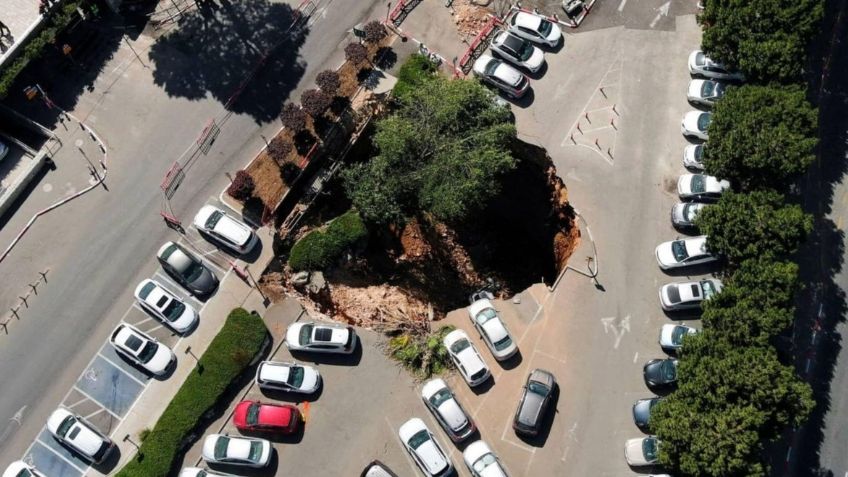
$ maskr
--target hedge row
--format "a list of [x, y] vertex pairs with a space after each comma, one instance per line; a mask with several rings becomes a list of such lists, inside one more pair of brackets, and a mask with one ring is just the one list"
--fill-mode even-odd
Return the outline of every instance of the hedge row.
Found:
[[296, 271], [321, 269], [330, 265], [338, 259], [341, 255], [367, 236], [367, 230], [358, 212], [351, 210], [330, 222], [325, 230], [316, 230], [309, 233], [302, 238], [292, 247], [288, 261], [289, 265]]
[[230, 313], [225, 324], [200, 359], [198, 365], [179, 390], [141, 446], [137, 456], [118, 473], [117, 477], [163, 477], [170, 475], [176, 459], [188, 443], [188, 438], [206, 426], [204, 414], [215, 407], [232, 382], [245, 371], [254, 357], [261, 351], [269, 333], [260, 316], [252, 314], [241, 308], [237, 308]]

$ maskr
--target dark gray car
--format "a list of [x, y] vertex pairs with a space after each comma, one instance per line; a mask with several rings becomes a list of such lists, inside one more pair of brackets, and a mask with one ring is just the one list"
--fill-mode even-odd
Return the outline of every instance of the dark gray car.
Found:
[[557, 384], [555, 378], [550, 372], [540, 369], [534, 369], [529, 375], [523, 389], [523, 393], [514, 417], [513, 428], [517, 434], [529, 436], [536, 436], [539, 432]]
[[645, 364], [643, 371], [644, 378], [646, 385], [650, 388], [660, 388], [676, 386], [677, 378], [677, 368], [678, 360], [673, 358], [667, 358], [665, 359], [654, 359]]
[[652, 398], [640, 399], [634, 404], [632, 409], [634, 422], [637, 427], [644, 432], [649, 433], [650, 431], [649, 421], [652, 408], [662, 399], [658, 397], [654, 397]]
[[176, 243], [167, 241], [160, 249], [157, 254], [157, 258], [163, 269], [181, 285], [194, 295], [203, 296], [211, 294], [218, 287], [218, 279], [200, 260]]

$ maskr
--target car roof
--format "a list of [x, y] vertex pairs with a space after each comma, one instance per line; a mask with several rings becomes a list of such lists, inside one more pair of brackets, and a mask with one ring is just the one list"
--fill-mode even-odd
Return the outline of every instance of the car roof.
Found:
[[290, 368], [293, 364], [267, 361], [263, 361], [259, 366], [258, 375], [259, 379], [265, 381], [286, 382], [288, 378]]

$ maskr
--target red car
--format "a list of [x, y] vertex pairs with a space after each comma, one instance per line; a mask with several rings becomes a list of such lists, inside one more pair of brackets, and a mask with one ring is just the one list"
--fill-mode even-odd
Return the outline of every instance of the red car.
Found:
[[233, 418], [234, 425], [241, 431], [281, 432], [287, 434], [294, 433], [302, 419], [298, 408], [292, 405], [284, 405], [268, 404], [255, 401], [244, 400], [236, 406]]

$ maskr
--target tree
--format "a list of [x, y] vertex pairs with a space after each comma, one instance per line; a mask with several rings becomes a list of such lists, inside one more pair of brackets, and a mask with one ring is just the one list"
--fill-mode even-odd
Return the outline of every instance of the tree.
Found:
[[360, 65], [367, 60], [367, 49], [361, 44], [352, 42], [347, 45], [344, 50], [346, 59], [350, 61], [356, 65]]
[[731, 67], [738, 67], [751, 80], [766, 82], [774, 81], [789, 82], [799, 79], [806, 64], [805, 52], [809, 41], [818, 30], [818, 25], [823, 13], [823, 2], [819, 0], [797, 0], [790, 2], [774, 0], [709, 0], [698, 19], [704, 27], [702, 45], [706, 52]]
[[282, 166], [294, 148], [293, 144], [288, 139], [278, 136], [272, 139], [268, 145], [268, 154], [272, 157], [278, 165]]
[[781, 190], [788, 186], [789, 181], [803, 173], [814, 159], [817, 142], [817, 110], [806, 100], [804, 90], [799, 86], [785, 87], [763, 86], [743, 86], [736, 88], [729, 88], [724, 98], [716, 104], [709, 130], [710, 139], [705, 151], [705, 165], [708, 173], [729, 180], [741, 190], [767, 187]]
[[304, 130], [306, 126], [306, 113], [299, 105], [292, 103], [286, 103], [283, 107], [281, 113], [281, 121], [286, 128], [291, 129], [294, 134], [296, 134]]
[[365, 41], [369, 43], [376, 43], [380, 41], [387, 36], [387, 32], [383, 24], [376, 20], [372, 20], [364, 26], [365, 37]]
[[765, 476], [768, 470], [762, 459], [764, 443], [778, 438], [785, 427], [802, 423], [815, 405], [810, 387], [796, 376], [792, 367], [781, 364], [775, 351], [769, 347], [731, 345], [708, 330], [687, 340], [679, 364], [679, 385], [676, 391], [663, 399], [651, 412], [651, 428], [660, 439], [660, 461], [677, 475], [720, 476]]
[[702, 210], [696, 218], [696, 224], [701, 232], [708, 236], [707, 245], [710, 251], [725, 256], [731, 265], [737, 265], [747, 259], [761, 257], [773, 259], [783, 258], [795, 252], [800, 244], [812, 229], [812, 216], [805, 214], [799, 206], [785, 204], [783, 195], [772, 191], [755, 191], [746, 194], [726, 192], [716, 204]]
[[768, 259], [750, 259], [743, 262], [740, 266], [724, 284], [722, 291], [704, 302], [702, 320], [704, 327], [708, 328], [727, 342], [740, 346], [767, 345], [771, 339], [788, 329], [792, 324], [795, 312], [794, 301], [795, 295], [799, 288], [798, 265], [791, 262], [774, 262]]
[[332, 97], [321, 90], [315, 89], [311, 89], [303, 92], [301, 96], [301, 102], [305, 111], [314, 118], [321, 117], [329, 107], [332, 101]]
[[449, 222], [465, 219], [483, 206], [500, 189], [499, 176], [517, 165], [509, 149], [516, 130], [510, 121], [508, 110], [496, 106], [489, 91], [475, 81], [452, 81], [438, 77], [421, 85], [402, 99], [396, 113], [378, 123], [374, 143], [380, 153], [368, 162], [353, 166], [344, 173], [345, 185], [354, 204], [366, 220], [382, 223], [398, 222], [424, 211], [433, 214], [436, 219]]
[[339, 75], [336, 71], [326, 70], [319, 73], [316, 78], [316, 83], [321, 90], [330, 96], [334, 96], [340, 87], [340, 79]]
[[255, 187], [255, 183], [251, 175], [244, 170], [239, 170], [232, 181], [227, 190], [228, 195], [239, 201], [244, 201], [252, 197]]

